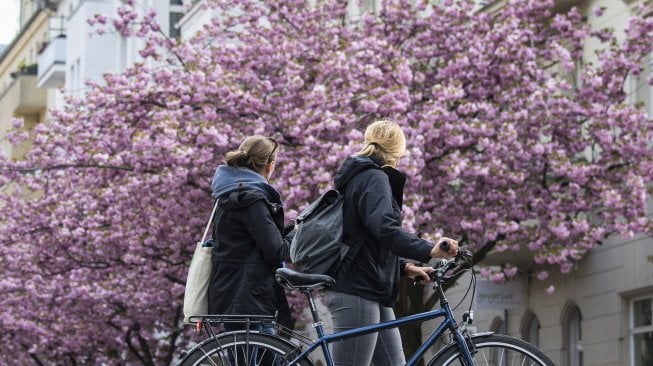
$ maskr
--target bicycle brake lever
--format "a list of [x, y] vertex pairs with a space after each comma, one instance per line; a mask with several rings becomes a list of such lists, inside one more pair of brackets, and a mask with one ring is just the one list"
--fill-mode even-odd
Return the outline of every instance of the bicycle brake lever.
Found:
[[467, 261], [471, 260], [473, 257], [473, 252], [470, 250], [463, 248], [459, 248], [458, 254], [457, 254], [456, 258], [463, 259], [461, 260]]

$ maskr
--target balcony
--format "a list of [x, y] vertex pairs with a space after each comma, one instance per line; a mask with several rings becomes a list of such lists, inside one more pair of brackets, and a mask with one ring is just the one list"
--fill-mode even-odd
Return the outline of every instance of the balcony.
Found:
[[5, 91], [0, 97], [0, 110], [7, 111], [17, 115], [23, 115], [41, 113], [46, 109], [47, 97], [47, 90], [36, 87], [36, 76], [29, 73], [16, 72], [14, 81]]
[[60, 36], [53, 38], [43, 51], [38, 57], [38, 76], [36, 86], [39, 88], [56, 88], [64, 85], [65, 79], [66, 41], [65, 35], [60, 35]]

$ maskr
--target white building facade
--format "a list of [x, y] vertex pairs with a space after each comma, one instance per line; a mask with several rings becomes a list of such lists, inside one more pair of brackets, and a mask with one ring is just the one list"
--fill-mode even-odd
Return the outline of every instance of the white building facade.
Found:
[[[525, 339], [537, 345], [560, 366], [602, 366], [653, 365], [653, 241], [649, 238], [639, 236], [629, 239], [613, 236], [588, 254], [571, 274], [557, 275], [555, 268], [550, 268], [551, 276], [543, 282], [521, 275], [510, 289], [488, 286], [486, 290], [510, 294], [520, 290], [517, 301], [503, 307], [480, 302], [476, 311], [475, 325], [479, 331], [493, 330]], [[23, 14], [34, 14], [33, 6], [39, 6], [48, 16], [48, 31], [42, 43], [28, 58], [38, 63], [36, 86], [47, 90], [48, 108], [62, 108], [64, 94], [84, 95], [84, 80], [101, 80], [104, 73], [121, 71], [142, 59], [137, 54], [142, 42], [113, 33], [89, 36], [95, 29], [86, 22], [96, 14], [103, 14], [111, 19], [122, 2], [118, 0], [64, 0], [44, 1], [22, 0]], [[184, 5], [181, 0], [137, 0], [143, 12], [152, 7], [157, 10], [158, 20], [170, 37], [188, 38], [217, 15], [201, 7], [202, 0]], [[561, 10], [576, 5], [592, 25], [613, 27], [619, 32], [626, 27], [629, 17], [639, 11], [638, 6], [643, 3], [650, 5], [653, 1], [637, 0], [556, 0]], [[629, 96], [632, 102], [642, 102], [652, 115], [653, 96], [646, 82], [647, 74], [628, 82]], [[502, 6], [503, 1], [480, 1], [488, 12]], [[377, 11], [379, 1], [364, 1], [363, 11]], [[451, 302], [455, 304], [466, 288], [450, 290]], [[598, 19], [592, 14], [595, 7], [605, 7], [605, 14]], [[490, 254], [488, 260], [498, 264], [503, 260], [499, 254]], [[593, 45], [587, 44], [586, 59], [593, 58]], [[525, 255], [522, 264], [527, 268], [536, 268]], [[423, 330], [427, 334], [434, 324], [424, 324]], [[549, 295], [546, 290], [552, 284], [557, 290]]]
[[[87, 21], [99, 13], [110, 19], [116, 17], [116, 9], [124, 4], [119, 0], [62, 0], [58, 1], [50, 1], [50, 29], [48, 43], [39, 57], [38, 86], [42, 88], [62, 88], [63, 93], [81, 97], [85, 90], [85, 80], [101, 81], [104, 73], [119, 73], [136, 62], [143, 61], [138, 52], [142, 45], [142, 41], [131, 37], [124, 37], [117, 33], [109, 31], [103, 34], [96, 34], [97, 26], [90, 25]], [[183, 14], [183, 6], [181, 0], [146, 0], [137, 2], [137, 7], [143, 14], [153, 7], [157, 13], [157, 20], [167, 35], [173, 38], [179, 37], [179, 30], [175, 25]], [[52, 105], [57, 109], [64, 105], [60, 93]]]
[[[531, 269], [532, 273], [545, 268], [551, 275], [542, 282], [529, 275], [518, 275], [515, 284], [497, 285], [485, 284], [485, 295], [492, 294], [509, 298], [520, 298], [516, 303], [507, 303], [502, 307], [477, 298], [475, 324], [478, 331], [492, 331], [506, 333], [536, 344], [559, 366], [653, 366], [653, 242], [651, 238], [640, 235], [633, 238], [611, 237], [589, 252], [569, 274], [559, 274], [557, 267], [537, 267], [527, 253], [509, 258], [499, 253], [489, 253], [487, 263], [494, 264], [518, 261], [522, 268]], [[653, 2], [633, 0], [556, 0], [558, 10], [564, 11], [575, 5], [593, 28], [611, 27], [621, 40], [630, 17], [639, 13], [641, 4], [651, 6]], [[650, 87], [645, 81], [650, 75], [651, 65], [647, 64], [641, 76], [627, 79], [626, 89], [630, 103], [642, 103], [649, 115], [653, 115]], [[592, 41], [585, 44], [583, 60], [594, 60], [597, 45]], [[504, 1], [485, 1], [485, 11], [499, 11]], [[453, 302], [464, 293], [466, 282], [462, 279], [460, 288], [452, 291]], [[595, 8], [604, 8], [604, 14], [598, 18], [594, 13]], [[546, 289], [554, 285], [555, 291], [549, 295]], [[653, 209], [653, 205], [649, 204], [649, 217]]]

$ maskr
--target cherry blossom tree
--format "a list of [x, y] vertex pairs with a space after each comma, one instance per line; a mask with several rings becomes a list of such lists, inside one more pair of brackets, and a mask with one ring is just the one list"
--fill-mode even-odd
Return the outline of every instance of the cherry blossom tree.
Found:
[[[210, 181], [215, 167], [246, 135], [258, 133], [276, 137], [283, 145], [273, 182], [284, 196], [288, 220], [327, 187], [342, 160], [358, 148], [365, 125], [378, 118], [390, 117], [405, 127], [410, 152], [400, 166], [410, 178], [405, 191], [405, 227], [429, 238], [445, 233], [476, 249], [478, 263], [489, 250], [528, 252], [540, 264], [556, 265], [566, 273], [607, 235], [651, 234], [651, 222], [646, 216], [646, 200], [653, 173], [651, 141], [653, 125], [642, 108], [627, 101], [623, 86], [629, 76], [640, 76], [643, 62], [653, 46], [653, 20], [634, 17], [621, 41], [609, 30], [588, 28], [577, 11], [554, 15], [552, 0], [512, 0], [497, 14], [477, 12], [472, 1], [443, 1], [440, 6], [405, 0], [385, 1], [378, 13], [353, 16], [348, 1], [237, 0], [211, 4], [221, 15], [185, 42], [168, 39], [161, 33], [152, 11], [141, 15], [131, 0], [113, 17], [99, 15], [90, 20], [102, 31], [143, 38], [143, 62], [97, 82], [89, 82], [83, 98], [68, 97], [66, 108], [53, 112], [53, 119], [28, 130], [18, 119], [8, 137], [14, 144], [31, 143], [30, 152], [21, 160], [1, 157], [0, 252], [0, 363], [169, 365], [195, 338], [181, 325], [184, 283], [191, 253], [211, 210]], [[592, 37], [603, 46], [592, 63], [581, 59], [583, 45]], [[508, 264], [499, 272], [487, 274], [501, 280], [515, 274], [517, 268]]]

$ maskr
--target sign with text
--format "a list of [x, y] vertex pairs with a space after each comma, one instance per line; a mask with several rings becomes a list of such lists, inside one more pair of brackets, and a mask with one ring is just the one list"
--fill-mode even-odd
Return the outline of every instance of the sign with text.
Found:
[[512, 280], [508, 282], [499, 284], [489, 281], [478, 281], [476, 289], [476, 309], [512, 309], [521, 308], [523, 305], [524, 283], [520, 280]]

